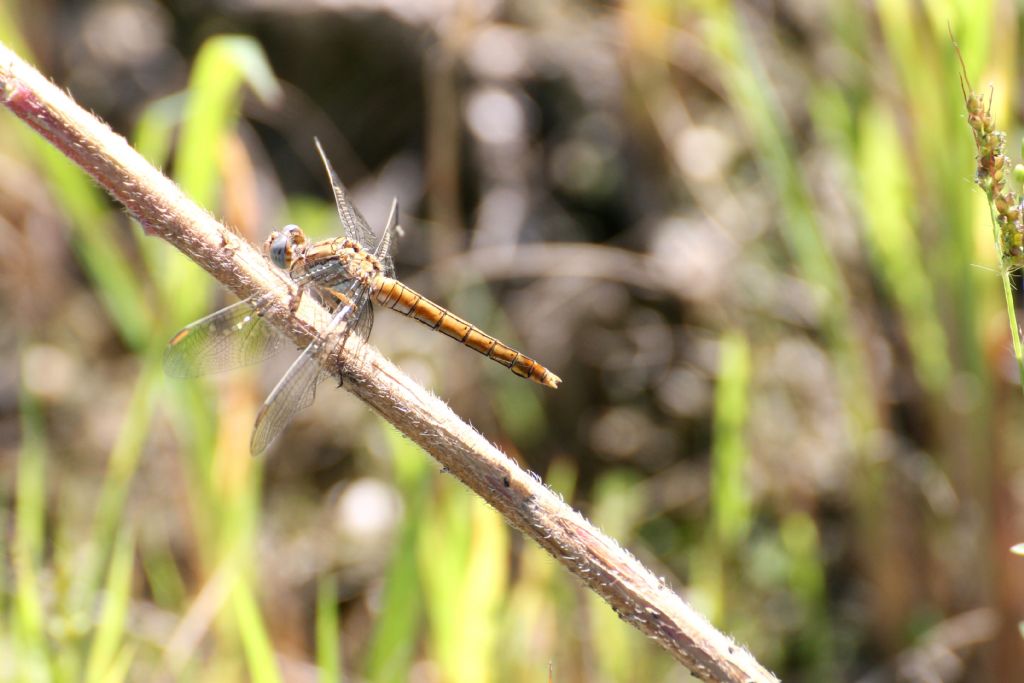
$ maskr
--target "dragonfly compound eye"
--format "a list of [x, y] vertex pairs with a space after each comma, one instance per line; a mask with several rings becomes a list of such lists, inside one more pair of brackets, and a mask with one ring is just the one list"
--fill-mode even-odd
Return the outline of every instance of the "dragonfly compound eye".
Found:
[[291, 237], [287, 233], [275, 232], [268, 238], [265, 251], [273, 264], [279, 268], [287, 269], [291, 262], [292, 250]]
[[305, 235], [297, 225], [287, 225], [280, 231], [272, 232], [264, 244], [264, 253], [278, 268], [289, 269], [307, 243]]

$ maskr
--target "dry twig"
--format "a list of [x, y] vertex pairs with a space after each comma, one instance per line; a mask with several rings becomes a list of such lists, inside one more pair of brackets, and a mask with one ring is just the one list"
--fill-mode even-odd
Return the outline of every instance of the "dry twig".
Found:
[[[330, 359], [332, 369], [343, 368], [347, 387], [503, 515], [510, 524], [525, 533], [610, 604], [621, 618], [657, 641], [696, 676], [709, 681], [776, 681], [750, 654], [712, 626], [642, 564], [454, 414], [446, 404], [406, 376], [371, 346], [352, 342]], [[148, 234], [161, 237], [190, 257], [241, 298], [257, 294], [268, 297], [267, 318], [302, 346], [326, 319], [309, 297], [302, 297], [298, 312], [289, 313], [288, 294], [280, 289], [281, 276], [248, 244], [187, 198], [174, 183], [145, 161], [128, 143], [0, 43], [0, 96], [5, 106], [78, 164], [128, 209]]]

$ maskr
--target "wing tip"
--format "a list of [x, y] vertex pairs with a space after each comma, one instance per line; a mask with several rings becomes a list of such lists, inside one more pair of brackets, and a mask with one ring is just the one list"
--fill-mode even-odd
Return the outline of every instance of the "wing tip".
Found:
[[257, 416], [255, 425], [250, 440], [250, 453], [252, 457], [256, 458], [265, 454], [276, 437], [268, 441], [268, 436], [267, 431], [264, 427], [263, 420], [266, 409], [266, 403], [261, 408]]

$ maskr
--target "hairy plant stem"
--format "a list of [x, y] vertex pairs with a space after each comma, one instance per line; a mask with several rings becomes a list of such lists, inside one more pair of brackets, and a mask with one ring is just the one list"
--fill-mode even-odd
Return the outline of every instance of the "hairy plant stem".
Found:
[[[346, 387], [437, 460], [446, 469], [501, 513], [510, 524], [525, 533], [610, 604], [622, 619], [654, 639], [700, 679], [716, 681], [757, 682], [778, 680], [747, 652], [714, 627], [620, 545], [597, 529], [539, 480], [521, 468], [454, 413], [445, 403], [409, 378], [370, 345], [351, 342], [328, 360], [328, 367], [339, 376], [343, 367]], [[0, 98], [5, 106], [85, 170], [129, 210], [148, 234], [158, 236], [178, 248], [241, 298], [257, 294], [268, 298], [267, 318], [301, 347], [328, 318], [309, 297], [302, 297], [297, 311], [289, 311], [290, 294], [280, 286], [283, 278], [246, 242], [188, 199], [175, 184], [147, 162], [121, 137], [0, 43]]]

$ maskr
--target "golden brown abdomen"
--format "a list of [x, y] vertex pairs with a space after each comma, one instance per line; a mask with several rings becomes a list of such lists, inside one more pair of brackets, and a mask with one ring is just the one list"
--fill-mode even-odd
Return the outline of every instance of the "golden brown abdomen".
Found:
[[394, 279], [380, 276], [371, 285], [374, 299], [382, 305], [421, 322], [510, 369], [515, 374], [551, 388], [557, 388], [561, 381], [559, 377], [534, 360], [520, 353]]

